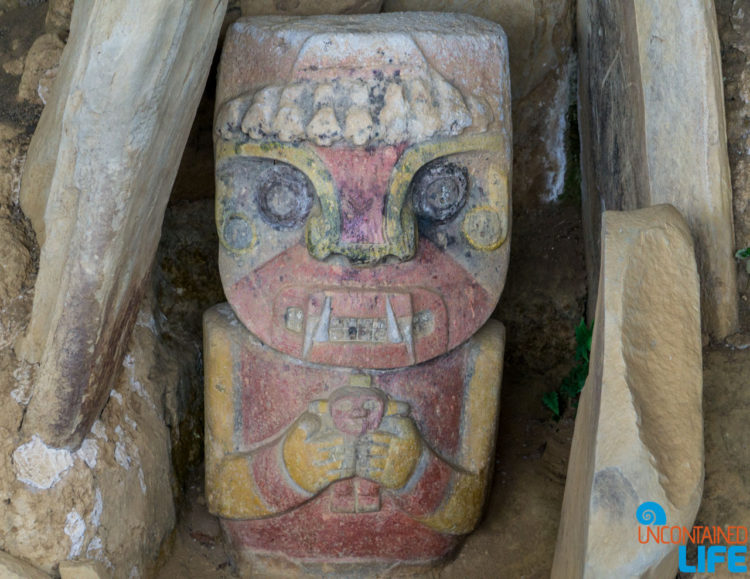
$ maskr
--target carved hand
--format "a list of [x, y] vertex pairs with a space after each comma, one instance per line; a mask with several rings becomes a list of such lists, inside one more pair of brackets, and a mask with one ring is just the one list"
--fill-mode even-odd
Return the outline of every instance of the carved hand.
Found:
[[311, 493], [318, 493], [331, 483], [354, 475], [355, 449], [353, 443], [348, 441], [342, 433], [321, 428], [322, 422], [319, 416], [306, 411], [290, 429], [283, 444], [283, 456], [286, 468], [293, 480], [302, 488]]
[[357, 442], [355, 471], [357, 475], [376, 482], [389, 489], [399, 489], [406, 485], [416, 466], [422, 450], [422, 442], [420, 434], [411, 418], [400, 415], [392, 415], [384, 418], [377, 430], [362, 435]]

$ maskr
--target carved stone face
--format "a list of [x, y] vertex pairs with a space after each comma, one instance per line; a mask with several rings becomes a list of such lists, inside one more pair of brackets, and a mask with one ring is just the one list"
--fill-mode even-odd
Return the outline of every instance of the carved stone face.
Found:
[[[413, 365], [446, 352], [469, 338], [489, 317], [499, 297], [507, 270], [509, 222], [510, 116], [505, 69], [488, 73], [482, 66], [483, 53], [506, 50], [503, 42], [478, 43], [470, 37], [420, 30], [418, 18], [382, 18], [378, 22], [323, 34], [305, 29], [304, 21], [290, 25], [288, 20], [262, 19], [290, 26], [284, 46], [247, 22], [244, 35], [226, 50], [220, 84], [226, 94], [217, 116], [217, 225], [221, 241], [220, 267], [227, 298], [241, 321], [266, 344], [285, 353], [317, 363], [358, 367], [383, 368]], [[278, 68], [263, 60], [239, 77], [232, 69], [247, 70], [247, 62], [232, 68], [232, 58], [262, 60], [273, 54]], [[454, 57], [469, 50], [476, 56], [472, 62]]]

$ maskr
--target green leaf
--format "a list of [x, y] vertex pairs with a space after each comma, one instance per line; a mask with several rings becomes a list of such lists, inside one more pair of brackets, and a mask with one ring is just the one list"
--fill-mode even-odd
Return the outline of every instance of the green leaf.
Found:
[[559, 400], [558, 393], [555, 391], [544, 393], [542, 399], [543, 403], [548, 409], [552, 411], [556, 418], [560, 418], [560, 413]]
[[750, 247], [746, 247], [737, 251], [734, 256], [738, 259], [749, 259], [750, 257]]
[[593, 323], [589, 326], [587, 326], [583, 316], [575, 330], [576, 346], [575, 356], [577, 360], [588, 362], [591, 348], [593, 329]]

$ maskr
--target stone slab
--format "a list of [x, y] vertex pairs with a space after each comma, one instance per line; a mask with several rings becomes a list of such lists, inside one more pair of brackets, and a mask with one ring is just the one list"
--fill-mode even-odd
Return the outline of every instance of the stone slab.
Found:
[[[652, 521], [656, 524], [691, 528], [700, 503], [703, 487], [704, 466], [702, 404], [702, 367], [698, 280], [690, 231], [681, 215], [672, 207], [664, 205], [628, 212], [605, 212], [603, 217], [600, 279], [589, 375], [578, 408], [552, 575], [553, 579], [612, 577], [674, 577], [677, 572], [677, 545], [648, 541], [646, 511], [663, 511], [664, 518]], [[656, 510], [642, 506], [648, 502], [659, 503]]]
[[226, 7], [226, 0], [134, 1], [76, 1], [69, 42], [65, 49], [55, 87], [32, 140], [22, 180], [21, 203], [43, 243], [31, 322], [27, 335], [19, 347], [27, 361], [40, 362], [34, 394], [23, 424], [27, 434], [37, 433], [51, 446], [77, 447], [101, 409], [117, 376], [158, 242], [163, 215], [184, 145], [206, 80]]
[[49, 575], [31, 565], [4, 552], [0, 551], [0, 576], [4, 579], [50, 579]]
[[[599, 232], [602, 210], [628, 210], [669, 202], [683, 212], [695, 239], [699, 273], [701, 278], [701, 308], [704, 331], [717, 340], [737, 331], [738, 319], [730, 175], [727, 155], [720, 55], [713, 1], [691, 0], [677, 4], [652, 0], [602, 1], [585, 0], [578, 3], [579, 75], [579, 117], [582, 147], [583, 208], [589, 291], [591, 296], [596, 295], [599, 254]], [[593, 314], [595, 303], [591, 300], [588, 313]]]
[[[720, 39], [722, 47], [722, 67], [724, 79], [724, 89], [727, 123], [727, 143], [732, 183], [735, 236], [735, 248], [739, 250], [750, 246], [750, 129], [750, 46], [750, 26], [748, 26], [748, 8], [744, 0], [715, 0]], [[738, 264], [738, 288], [740, 292], [740, 328], [750, 328], [750, 274], [746, 260]]]
[[95, 560], [82, 560], [80, 561], [64, 561], [60, 563], [59, 568], [61, 579], [108, 579], [111, 575], [102, 562]]

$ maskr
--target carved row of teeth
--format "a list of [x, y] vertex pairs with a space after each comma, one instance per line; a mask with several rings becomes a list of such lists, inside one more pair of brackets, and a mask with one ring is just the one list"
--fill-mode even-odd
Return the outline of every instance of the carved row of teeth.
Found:
[[413, 316], [396, 317], [389, 299], [386, 295], [386, 318], [376, 318], [338, 317], [332, 315], [332, 306], [331, 297], [326, 297], [320, 319], [311, 318], [305, 327], [302, 309], [295, 307], [288, 308], [285, 316], [286, 328], [300, 334], [305, 329], [303, 357], [307, 357], [314, 343], [383, 343], [404, 344], [410, 356], [413, 356], [413, 338], [430, 334], [434, 329], [434, 316], [430, 310], [424, 310]]

